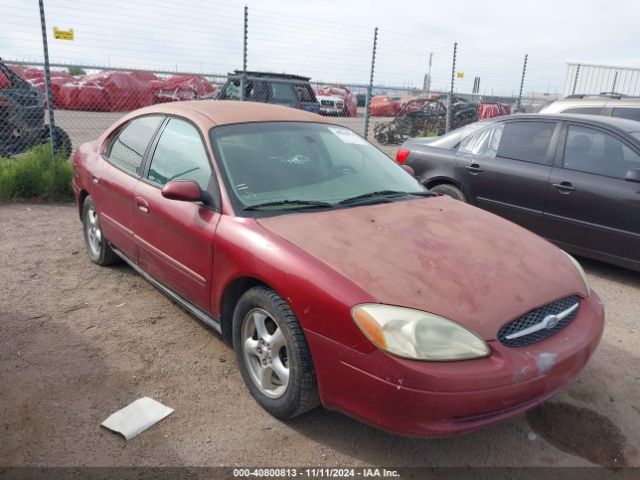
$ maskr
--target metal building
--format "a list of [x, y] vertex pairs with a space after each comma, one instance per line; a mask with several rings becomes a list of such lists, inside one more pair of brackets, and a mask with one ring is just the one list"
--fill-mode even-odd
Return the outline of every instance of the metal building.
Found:
[[601, 64], [586, 62], [568, 62], [567, 69], [564, 92], [565, 96], [572, 94], [595, 94], [605, 92], [613, 92], [627, 95], [640, 96], [640, 67], [620, 66]]

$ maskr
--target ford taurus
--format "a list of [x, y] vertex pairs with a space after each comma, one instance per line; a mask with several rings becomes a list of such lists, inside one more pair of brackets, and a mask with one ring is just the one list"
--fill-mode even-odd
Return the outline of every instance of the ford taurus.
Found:
[[233, 346], [246, 387], [260, 405], [277, 418], [288, 419], [322, 405], [388, 431], [412, 436], [445, 436], [472, 430], [518, 414], [546, 400], [578, 375], [597, 346], [603, 329], [603, 306], [575, 260], [545, 240], [508, 221], [445, 196], [431, 194], [406, 171], [357, 134], [319, 115], [274, 105], [221, 101], [200, 101], [158, 105], [131, 112], [96, 140], [82, 145], [74, 155], [74, 189], [90, 261], [103, 266], [122, 260], [171, 298], [221, 334]]

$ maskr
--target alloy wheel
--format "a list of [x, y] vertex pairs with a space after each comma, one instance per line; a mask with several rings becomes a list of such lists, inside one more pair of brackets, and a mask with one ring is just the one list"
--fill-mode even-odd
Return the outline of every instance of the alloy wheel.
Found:
[[256, 308], [249, 311], [243, 320], [242, 333], [243, 358], [252, 380], [265, 396], [275, 399], [282, 397], [286, 392], [290, 376], [287, 343], [282, 329], [266, 310], [260, 308]]

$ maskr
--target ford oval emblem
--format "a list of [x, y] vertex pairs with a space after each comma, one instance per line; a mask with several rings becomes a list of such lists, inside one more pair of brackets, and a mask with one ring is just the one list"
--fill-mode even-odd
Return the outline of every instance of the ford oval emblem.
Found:
[[545, 328], [550, 329], [554, 328], [557, 325], [560, 320], [556, 315], [549, 315], [543, 321]]

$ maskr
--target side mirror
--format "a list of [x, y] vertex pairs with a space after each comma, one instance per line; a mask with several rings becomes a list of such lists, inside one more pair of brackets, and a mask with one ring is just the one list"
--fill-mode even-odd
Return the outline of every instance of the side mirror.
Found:
[[640, 168], [635, 168], [628, 171], [625, 177], [626, 182], [627, 181], [636, 183], [640, 183]]
[[194, 180], [175, 180], [169, 182], [162, 188], [161, 192], [162, 196], [168, 199], [189, 202], [196, 202], [202, 200], [202, 191], [199, 185]]
[[413, 177], [415, 177], [415, 172], [413, 168], [407, 165], [403, 164], [402, 163], [401, 168], [402, 168]]

